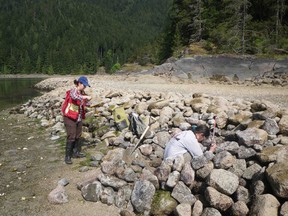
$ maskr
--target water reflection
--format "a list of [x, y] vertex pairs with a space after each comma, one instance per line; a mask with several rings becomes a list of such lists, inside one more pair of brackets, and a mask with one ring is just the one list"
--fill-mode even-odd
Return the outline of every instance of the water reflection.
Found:
[[40, 92], [33, 88], [34, 85], [44, 79], [40, 78], [0, 78], [0, 110], [10, 108], [19, 104], [25, 103], [25, 102], [34, 97], [40, 95]]

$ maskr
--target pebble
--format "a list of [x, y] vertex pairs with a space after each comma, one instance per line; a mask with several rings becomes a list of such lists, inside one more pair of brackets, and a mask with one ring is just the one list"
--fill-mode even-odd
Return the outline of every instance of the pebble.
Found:
[[69, 181], [66, 179], [64, 178], [58, 181], [58, 185], [61, 185], [65, 187], [65, 186], [69, 184]]

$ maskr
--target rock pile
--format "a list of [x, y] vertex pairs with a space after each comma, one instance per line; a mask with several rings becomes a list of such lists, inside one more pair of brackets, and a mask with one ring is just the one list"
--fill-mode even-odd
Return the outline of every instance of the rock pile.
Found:
[[[91, 155], [92, 164], [100, 167], [101, 172], [94, 177], [77, 185], [84, 199], [88, 201], [96, 202], [100, 201], [109, 205], [115, 205], [121, 209], [121, 215], [132, 215], [137, 212], [146, 215], [198, 215], [256, 215], [267, 216], [288, 214], [288, 167], [286, 160], [288, 153], [288, 110], [281, 109], [266, 101], [248, 101], [237, 99], [229, 101], [224, 98], [205, 95], [199, 93], [187, 98], [180, 94], [174, 93], [164, 93], [124, 91], [114, 91], [102, 89], [93, 89], [92, 95], [95, 101], [102, 102], [103, 106], [89, 109], [86, 120], [83, 134], [87, 142], [94, 143], [102, 142], [109, 146], [109, 151], [105, 154], [95, 151]], [[186, 157], [180, 156], [173, 161], [163, 161], [163, 154], [165, 145], [171, 137], [169, 132], [174, 129], [189, 130], [192, 125], [206, 124], [212, 127], [216, 115], [217, 126], [216, 133], [217, 150], [214, 154], [206, 150], [203, 156], [187, 161]], [[64, 88], [57, 88], [23, 105], [20, 111], [32, 118], [40, 119], [42, 126], [51, 128], [53, 137], [60, 136], [64, 129], [60, 109], [65, 93]], [[148, 126], [150, 121], [150, 129], [139, 147], [132, 152], [139, 138], [128, 129], [118, 131], [113, 121], [112, 110], [116, 106], [123, 106], [127, 115], [135, 111]], [[202, 147], [204, 151], [209, 144], [208, 140]]]

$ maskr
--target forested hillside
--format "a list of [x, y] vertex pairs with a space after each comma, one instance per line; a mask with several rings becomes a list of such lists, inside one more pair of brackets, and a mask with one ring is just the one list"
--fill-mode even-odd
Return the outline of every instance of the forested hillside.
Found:
[[270, 56], [277, 53], [284, 54], [288, 54], [288, 0], [175, 0], [171, 12], [171, 16], [172, 24], [169, 33], [170, 44], [173, 44], [173, 51], [182, 46], [194, 43], [201, 42], [201, 45], [212, 53], [258, 54], [269, 54]]
[[127, 62], [131, 56], [137, 57], [137, 52], [150, 41], [153, 41], [163, 29], [167, 18], [168, 10], [171, 5], [172, 0], [40, 0], [0, 0], [0, 61], [1, 73], [95, 73], [98, 67], [103, 66], [110, 72], [120, 64]]
[[126, 62], [137, 62], [141, 64], [152, 63], [160, 63], [169, 57], [182, 55], [185, 48], [195, 44], [209, 54], [229, 53], [243, 55], [249, 54], [274, 56], [275, 55], [288, 55], [288, 0], [282, 0], [129, 0], [14, 0], [0, 0], [0, 73], [46, 73], [50, 74], [85, 73], [94, 74], [100, 66], [104, 66], [107, 72], [112, 73]]

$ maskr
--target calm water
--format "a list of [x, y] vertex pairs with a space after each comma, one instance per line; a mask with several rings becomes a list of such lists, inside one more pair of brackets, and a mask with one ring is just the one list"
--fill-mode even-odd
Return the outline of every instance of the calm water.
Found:
[[30, 99], [32, 98], [40, 95], [40, 92], [33, 88], [34, 85], [44, 79], [40, 78], [0, 78], [0, 111], [6, 109], [11, 108], [15, 106], [26, 102]]

